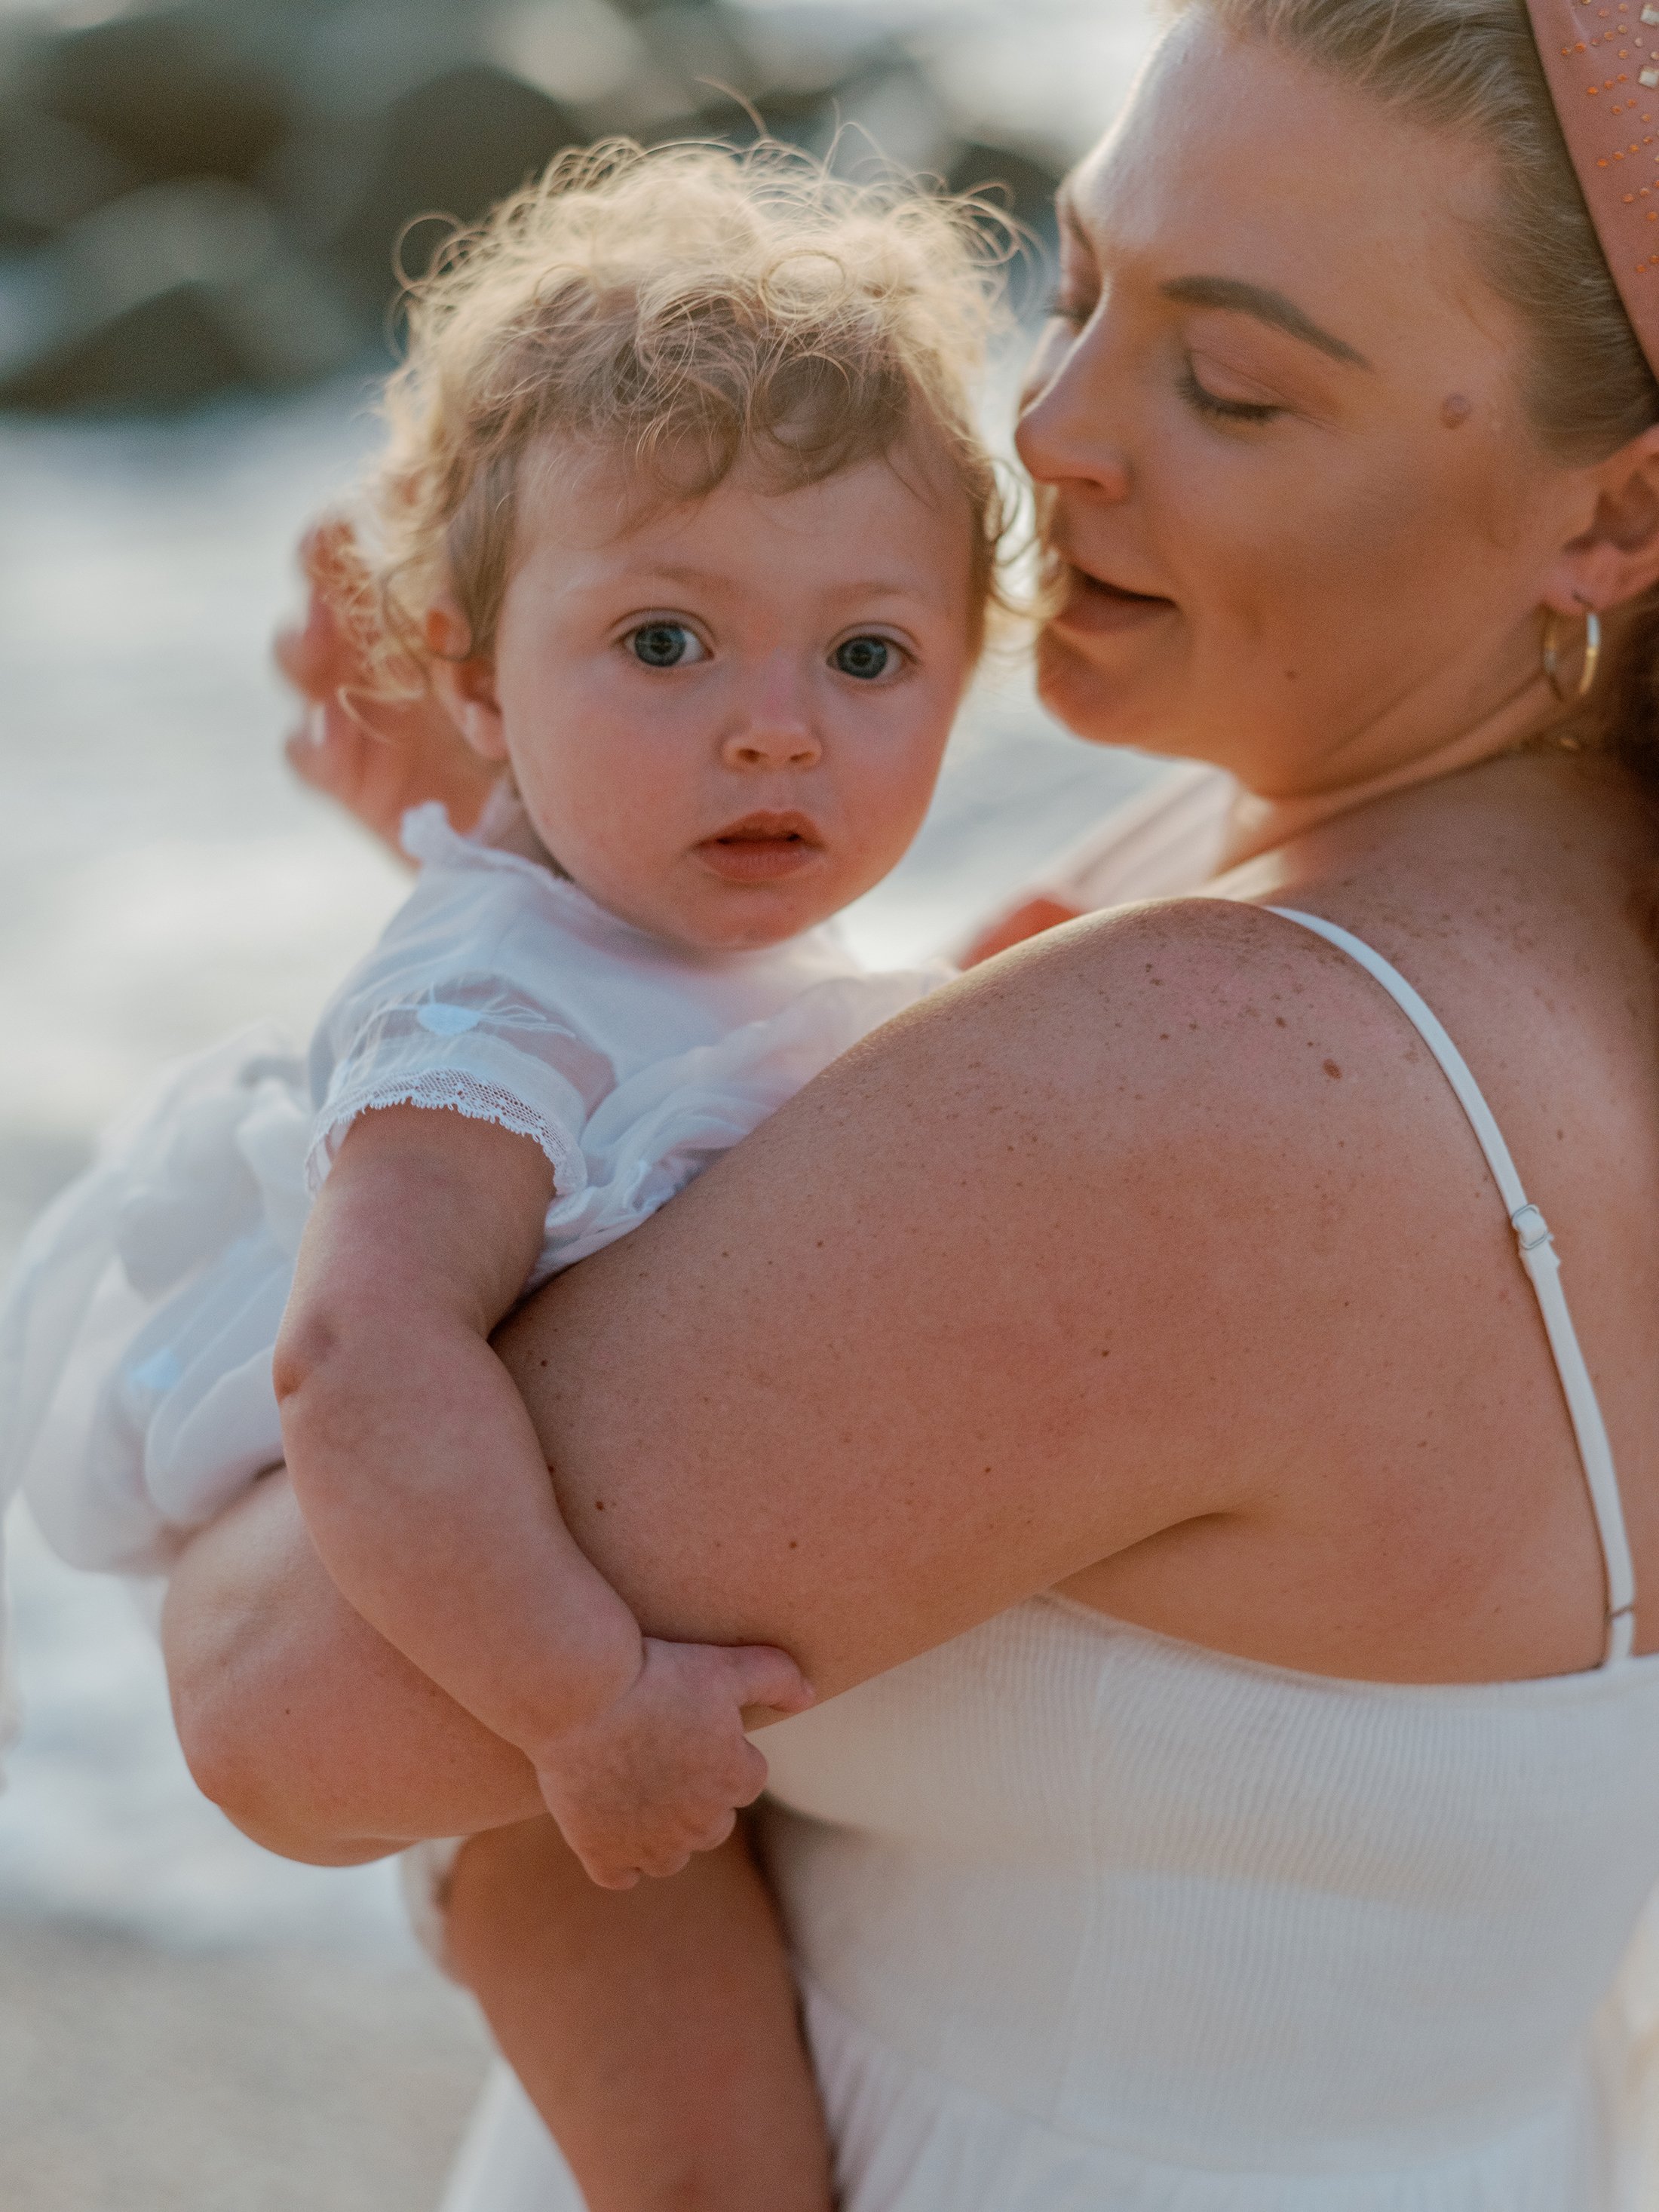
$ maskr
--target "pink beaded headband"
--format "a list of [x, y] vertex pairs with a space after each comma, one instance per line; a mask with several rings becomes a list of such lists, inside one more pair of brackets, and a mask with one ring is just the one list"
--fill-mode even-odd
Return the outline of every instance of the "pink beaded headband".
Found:
[[1659, 374], [1659, 6], [1651, 0], [1528, 0], [1533, 28], [1567, 146], [1609, 266], [1647, 360]]

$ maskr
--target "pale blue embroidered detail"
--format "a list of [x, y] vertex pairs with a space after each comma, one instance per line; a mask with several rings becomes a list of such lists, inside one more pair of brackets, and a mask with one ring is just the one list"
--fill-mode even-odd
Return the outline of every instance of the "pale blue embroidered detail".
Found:
[[182, 1363], [172, 1348], [163, 1347], [130, 1370], [129, 1381], [142, 1389], [164, 1394], [174, 1388], [181, 1378], [184, 1371]]
[[416, 1009], [416, 1020], [422, 1029], [432, 1034], [443, 1036], [457, 1036], [475, 1029], [482, 1018], [481, 1011], [436, 1000], [424, 1003]]

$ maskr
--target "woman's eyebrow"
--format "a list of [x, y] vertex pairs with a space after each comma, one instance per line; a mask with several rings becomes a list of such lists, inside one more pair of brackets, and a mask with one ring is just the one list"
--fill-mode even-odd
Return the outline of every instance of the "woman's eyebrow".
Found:
[[1358, 350], [1313, 322], [1291, 299], [1276, 291], [1236, 279], [1209, 276], [1193, 276], [1173, 280], [1161, 287], [1164, 296], [1177, 303], [1244, 313], [1312, 346], [1340, 362], [1370, 370], [1373, 365]]

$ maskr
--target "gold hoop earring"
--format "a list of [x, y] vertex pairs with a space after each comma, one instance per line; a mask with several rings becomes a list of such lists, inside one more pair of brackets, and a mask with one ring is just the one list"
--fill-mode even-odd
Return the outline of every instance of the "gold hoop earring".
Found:
[[1602, 631], [1599, 615], [1594, 609], [1585, 609], [1582, 666], [1576, 685], [1570, 686], [1563, 681], [1562, 655], [1559, 641], [1559, 625], [1566, 618], [1552, 611], [1546, 623], [1543, 654], [1544, 673], [1556, 698], [1563, 704], [1578, 704], [1589, 697], [1595, 684], [1602, 648]]

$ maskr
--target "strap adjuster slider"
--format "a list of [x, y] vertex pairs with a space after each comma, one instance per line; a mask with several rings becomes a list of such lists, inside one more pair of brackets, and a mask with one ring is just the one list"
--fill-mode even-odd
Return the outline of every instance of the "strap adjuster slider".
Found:
[[1529, 1203], [1511, 1216], [1511, 1225], [1515, 1231], [1522, 1254], [1528, 1254], [1552, 1242], [1553, 1234], [1540, 1209], [1535, 1205]]

